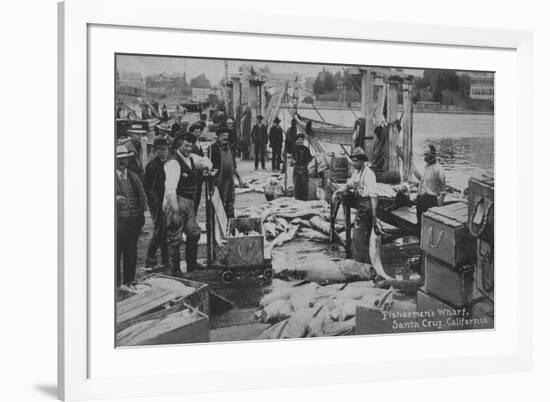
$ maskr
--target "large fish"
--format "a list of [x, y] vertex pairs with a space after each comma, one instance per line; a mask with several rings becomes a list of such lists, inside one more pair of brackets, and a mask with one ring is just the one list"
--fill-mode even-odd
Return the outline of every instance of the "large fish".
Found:
[[277, 322], [290, 317], [292, 315], [293, 311], [291, 303], [287, 300], [275, 300], [269, 304], [260, 311], [255, 314], [255, 318], [260, 320], [262, 322]]
[[301, 228], [298, 234], [299, 237], [309, 240], [321, 243], [328, 243], [330, 238], [326, 235], [316, 230], [305, 228]]
[[386, 280], [393, 279], [392, 277], [387, 274], [384, 270], [381, 259], [381, 254], [382, 236], [376, 234], [373, 227], [371, 234], [369, 245], [369, 254], [371, 261], [372, 265], [378, 276], [379, 276]]
[[296, 237], [299, 226], [297, 225], [290, 225], [288, 230], [284, 232], [281, 232], [271, 243], [270, 242], [266, 248], [270, 251], [275, 247], [283, 244], [294, 239]]

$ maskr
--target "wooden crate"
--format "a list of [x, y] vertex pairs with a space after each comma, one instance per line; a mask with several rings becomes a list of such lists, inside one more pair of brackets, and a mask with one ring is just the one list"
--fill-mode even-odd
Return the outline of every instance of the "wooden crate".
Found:
[[494, 328], [494, 321], [492, 315], [492, 311], [488, 311], [486, 304], [478, 303], [460, 308], [454, 306], [441, 300], [434, 295], [430, 294], [424, 287], [417, 292], [417, 307], [419, 328], [419, 332], [449, 331], [454, 330], [485, 329], [490, 329]]
[[474, 270], [475, 266], [469, 265], [458, 268], [453, 267], [426, 254], [424, 261], [425, 289], [436, 296], [441, 300], [458, 307], [468, 304], [473, 299], [474, 277]]
[[477, 241], [477, 262], [475, 272], [475, 284], [478, 291], [490, 300], [494, 302], [494, 249], [490, 243], [480, 238]]
[[145, 279], [152, 277], [158, 277], [176, 280], [186, 286], [192, 287], [196, 289], [193, 293], [185, 297], [168, 300], [164, 303], [159, 304], [155, 303], [152, 304], [140, 314], [127, 320], [121, 321], [117, 320], [116, 329], [118, 332], [130, 326], [140, 322], [146, 321], [146, 317], [150, 314], [164, 311], [167, 310], [163, 307], [166, 303], [170, 303], [173, 306], [186, 304], [197, 309], [209, 317], [211, 313], [210, 310], [210, 293], [208, 284], [183, 278], [178, 278], [161, 274], [152, 274], [144, 278]]
[[[199, 318], [195, 321], [186, 324], [167, 332], [158, 335], [152, 338], [144, 340], [134, 344], [119, 344], [117, 341], [117, 347], [174, 344], [200, 343], [209, 342], [209, 317], [200, 312], [198, 314]], [[185, 309], [192, 309], [191, 306], [182, 303], [173, 306], [173, 307], [144, 316], [140, 322], [162, 319], [167, 317], [171, 314], [179, 312]], [[154, 324], [148, 327], [154, 326]]]
[[428, 254], [454, 267], [459, 267], [468, 263], [474, 262], [476, 257], [476, 250], [475, 239], [471, 235], [467, 226], [468, 218], [468, 205], [462, 202], [458, 202], [441, 207], [432, 208], [427, 212], [422, 215], [421, 249]]
[[[226, 262], [228, 267], [255, 267], [263, 265], [264, 261], [264, 239], [262, 222], [260, 218], [231, 218], [228, 224], [226, 252], [227, 250]], [[236, 227], [241, 233], [247, 229], [253, 230], [260, 234], [238, 237], [234, 237], [233, 232]]]
[[490, 174], [475, 178], [470, 178], [468, 189], [468, 209], [469, 223], [476, 232], [482, 229], [485, 220], [484, 229], [480, 234], [480, 238], [492, 244], [494, 236], [494, 177]]

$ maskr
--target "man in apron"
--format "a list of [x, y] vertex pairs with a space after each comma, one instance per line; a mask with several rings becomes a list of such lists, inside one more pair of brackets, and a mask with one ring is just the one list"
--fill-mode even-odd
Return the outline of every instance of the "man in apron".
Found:
[[365, 152], [362, 148], [358, 147], [353, 150], [351, 157], [354, 169], [352, 175], [345, 184], [333, 193], [333, 200], [340, 196], [346, 191], [353, 191], [356, 214], [352, 237], [352, 253], [353, 257], [356, 261], [370, 263], [369, 248], [370, 237], [373, 227], [376, 234], [380, 234], [379, 224], [377, 218], [377, 206], [378, 202], [376, 188], [376, 178], [375, 174], [366, 163], [367, 159]]

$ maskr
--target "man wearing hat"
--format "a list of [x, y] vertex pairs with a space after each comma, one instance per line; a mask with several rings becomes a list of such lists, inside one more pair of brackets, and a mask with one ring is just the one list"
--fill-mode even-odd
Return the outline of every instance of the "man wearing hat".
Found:
[[251, 138], [254, 144], [255, 158], [255, 168], [257, 171], [260, 160], [261, 162], [262, 169], [265, 169], [265, 158], [266, 148], [268, 140], [267, 127], [263, 123], [263, 116], [259, 115], [256, 118], [256, 123], [253, 128], [251, 134]]
[[186, 234], [185, 259], [188, 273], [200, 268], [197, 262], [198, 243], [201, 231], [196, 219], [194, 200], [197, 189], [198, 178], [202, 171], [213, 167], [208, 159], [192, 153], [195, 137], [188, 132], [177, 136], [174, 140], [175, 152], [171, 159], [166, 162], [164, 169], [166, 175], [163, 208], [167, 223], [167, 235], [169, 263], [172, 275], [180, 275], [180, 248], [182, 241], [182, 233]]
[[119, 145], [116, 149], [116, 163], [115, 182], [117, 222], [116, 226], [117, 242], [116, 240], [117, 256], [117, 286], [123, 285], [128, 286], [132, 284], [135, 280], [137, 256], [137, 243], [140, 232], [144, 224], [144, 213], [147, 208], [147, 200], [145, 192], [139, 176], [134, 172], [128, 169], [129, 162], [132, 155], [125, 146]]
[[286, 133], [285, 146], [283, 158], [284, 163], [283, 170], [287, 170], [286, 169], [287, 154], [293, 154], [296, 140], [296, 137], [298, 133], [297, 128], [297, 121], [294, 117], [291, 121], [291, 127], [289, 127]]
[[234, 157], [238, 157], [239, 155], [238, 142], [239, 141], [236, 130], [235, 125], [234, 119], [229, 117], [226, 121], [226, 126], [229, 131], [229, 145], [231, 148]]
[[309, 186], [309, 171], [308, 166], [312, 159], [312, 156], [308, 148], [304, 145], [305, 139], [305, 134], [297, 134], [292, 159], [292, 163], [294, 166], [293, 172], [294, 194], [295, 199], [302, 200], [308, 200]]
[[281, 120], [277, 117], [274, 118], [273, 124], [269, 132], [269, 145], [272, 150], [272, 171], [280, 170], [281, 158], [281, 150], [283, 142], [283, 131], [279, 124]]
[[221, 199], [223, 203], [225, 212], [228, 218], [234, 218], [235, 186], [234, 179], [236, 175], [240, 185], [241, 181], [236, 169], [236, 161], [231, 149], [229, 142], [229, 129], [226, 127], [221, 127], [216, 130], [217, 141], [211, 144], [208, 150], [209, 157], [212, 163], [212, 167], [218, 172], [216, 177], [215, 184], [217, 186]]
[[[163, 268], [168, 266], [168, 253], [166, 235], [166, 223], [162, 207], [164, 195], [165, 178], [164, 165], [168, 155], [168, 143], [165, 138], [158, 137], [153, 140], [154, 152], [154, 156], [146, 166], [143, 185], [147, 196], [150, 214], [154, 225], [153, 234], [149, 242], [146, 260], [146, 269]], [[156, 267], [156, 253], [160, 247], [162, 264]]]
[[355, 260], [361, 262], [370, 262], [369, 249], [369, 245], [371, 232], [374, 228], [375, 233], [380, 234], [379, 224], [377, 220], [377, 201], [376, 178], [375, 174], [366, 163], [367, 159], [365, 152], [362, 147], [356, 147], [353, 151], [351, 157], [354, 169], [352, 175], [345, 184], [333, 193], [333, 201], [347, 191], [352, 191], [354, 196], [354, 201], [356, 208], [356, 214], [355, 223], [352, 236], [352, 253]]
[[177, 120], [172, 124], [171, 128], [171, 132], [170, 134], [173, 139], [177, 133], [184, 128], [182, 124], [182, 117], [181, 115], [177, 115], [175, 119]]
[[417, 232], [420, 237], [421, 231], [421, 222], [422, 214], [432, 207], [443, 204], [447, 189], [446, 188], [446, 179], [444, 170], [437, 161], [436, 154], [436, 149], [434, 145], [430, 144], [424, 151], [424, 160], [426, 164], [425, 170], [420, 183], [416, 200], [417, 204], [416, 208], [417, 216]]

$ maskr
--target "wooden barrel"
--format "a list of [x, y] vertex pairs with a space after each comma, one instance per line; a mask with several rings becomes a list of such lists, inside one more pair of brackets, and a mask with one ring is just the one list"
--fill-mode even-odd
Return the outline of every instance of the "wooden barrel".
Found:
[[339, 183], [345, 182], [348, 178], [348, 159], [344, 156], [334, 156], [331, 158], [330, 169], [330, 177], [332, 181]]

